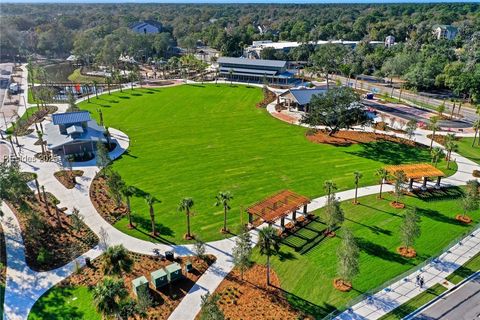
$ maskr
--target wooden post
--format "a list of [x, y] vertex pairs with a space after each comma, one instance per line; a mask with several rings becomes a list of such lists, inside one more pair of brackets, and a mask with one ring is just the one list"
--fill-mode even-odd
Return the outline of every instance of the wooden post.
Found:
[[414, 182], [413, 178], [410, 178], [409, 180], [409, 184], [408, 191], [411, 191], [409, 192], [413, 191], [413, 180]]
[[308, 214], [307, 213], [307, 205], [304, 205], [303, 210], [304, 215]]
[[435, 185], [435, 189], [440, 189], [440, 187], [441, 177], [439, 177], [441, 176], [437, 177], [437, 181]]
[[292, 214], [292, 218], [295, 222], [296, 218], [296, 213], [297, 213], [295, 209]]
[[423, 177], [423, 179], [422, 190], [425, 191], [427, 190], [427, 185], [428, 177]]

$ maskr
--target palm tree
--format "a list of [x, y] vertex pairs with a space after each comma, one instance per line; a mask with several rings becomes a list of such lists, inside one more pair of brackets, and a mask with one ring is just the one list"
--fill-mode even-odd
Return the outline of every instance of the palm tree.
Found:
[[181, 200], [179, 204], [178, 209], [180, 212], [185, 212], [187, 220], [187, 232], [185, 236], [185, 240], [189, 240], [193, 238], [190, 231], [190, 220], [191, 210], [194, 205], [194, 202], [192, 198], [190, 198], [186, 197]]
[[386, 169], [382, 168], [381, 168], [376, 171], [375, 175], [380, 178], [380, 186], [379, 199], [382, 199], [382, 193], [383, 185], [389, 174], [389, 173]]
[[228, 232], [227, 225], [227, 211], [231, 209], [229, 205], [230, 201], [233, 199], [233, 195], [228, 191], [224, 192], [219, 192], [217, 196], [216, 197], [216, 201], [215, 206], [222, 206], [224, 210], [224, 225], [221, 231], [221, 232], [226, 233]]
[[352, 203], [357, 204], [358, 204], [357, 198], [358, 190], [358, 185], [360, 180], [363, 176], [361, 172], [355, 171], [354, 174], [355, 191], [354, 202]]
[[443, 155], [443, 151], [442, 148], [438, 147], [436, 147], [431, 150], [432, 163], [432, 165], [433, 163], [436, 168], [438, 163], [439, 158]]
[[111, 89], [110, 91], [111, 87], [110, 89], [112, 82], [112, 78], [113, 77], [109, 76], [105, 78], [107, 86], [108, 92], [108, 94], [111, 95]]
[[92, 85], [94, 89], [97, 100], [98, 98], [98, 92], [97, 90], [98, 82], [97, 80], [93, 80]]
[[133, 264], [132, 260], [129, 256], [128, 252], [123, 245], [116, 245], [108, 247], [103, 256], [103, 270], [105, 275], [120, 275], [124, 272], [130, 272], [132, 268]]
[[336, 190], [337, 188], [336, 184], [332, 181], [330, 180], [324, 182], [324, 189], [329, 197], [332, 193], [332, 192]]
[[451, 156], [452, 152], [455, 152], [458, 148], [458, 144], [454, 141], [456, 141], [456, 138], [454, 134], [447, 134], [445, 137], [445, 147], [447, 151], [447, 169], [449, 169], [450, 162], [451, 160]]
[[[480, 129], [480, 119], [478, 119], [474, 122], [473, 127], [474, 131], [475, 129], [475, 133], [474, 138], [472, 142], [472, 147], [474, 147], [477, 137], [478, 133]], [[480, 137], [479, 140], [480, 142]], [[480, 111], [480, 108], [479, 109]]]
[[267, 285], [270, 285], [270, 256], [279, 252], [280, 246], [280, 240], [278, 236], [275, 228], [271, 226], [263, 227], [259, 232], [259, 238], [258, 243], [261, 255], [265, 255], [267, 258]]
[[233, 77], [234, 71], [233, 69], [229, 69], [228, 74], [229, 72], [230, 82], [231, 87], [233, 83]]
[[42, 190], [43, 196], [47, 212], [50, 216], [51, 213], [50, 211], [48, 199], [46, 194], [45, 187], [43, 184], [41, 188]]
[[439, 124], [438, 125], [439, 118], [435, 116], [434, 116], [429, 119], [428, 128], [428, 129], [432, 131], [432, 135], [431, 139], [430, 150], [432, 150], [433, 146], [434, 138], [435, 140], [435, 135], [436, 131], [440, 129]]
[[122, 279], [116, 279], [109, 277], [105, 277], [103, 281], [96, 285], [92, 292], [93, 296], [93, 301], [98, 311], [102, 313], [105, 318], [112, 316], [118, 316], [121, 308], [120, 307], [121, 302], [128, 296], [128, 292], [125, 288], [124, 283]]
[[57, 199], [55, 197], [52, 201], [53, 205], [55, 206], [55, 210], [58, 226], [59, 228], [63, 228], [60, 216], [60, 211], [58, 207], [58, 206], [60, 203], [61, 202]]
[[127, 213], [129, 222], [127, 227], [131, 229], [135, 227], [133, 223], [132, 222], [131, 211], [130, 198], [136, 193], [136, 189], [132, 186], [127, 186], [125, 184], [121, 190], [122, 195], [125, 197], [127, 205]]
[[38, 131], [36, 132], [38, 137], [39, 143], [40, 141], [42, 156], [46, 155], [45, 154], [45, 150], [44, 147], [45, 147], [43, 139], [43, 134], [40, 130], [36, 130]]
[[151, 232], [152, 236], [156, 236], [157, 234], [155, 227], [155, 216], [154, 209], [153, 205], [156, 203], [162, 202], [148, 193], [145, 197], [145, 200], [147, 204], [149, 207], [149, 212], [150, 214], [152, 231]]

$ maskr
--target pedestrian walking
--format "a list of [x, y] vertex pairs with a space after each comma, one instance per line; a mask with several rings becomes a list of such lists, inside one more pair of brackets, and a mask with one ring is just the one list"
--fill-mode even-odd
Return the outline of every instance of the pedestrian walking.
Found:
[[422, 276], [419, 281], [420, 288], [423, 288], [424, 283], [424, 279]]

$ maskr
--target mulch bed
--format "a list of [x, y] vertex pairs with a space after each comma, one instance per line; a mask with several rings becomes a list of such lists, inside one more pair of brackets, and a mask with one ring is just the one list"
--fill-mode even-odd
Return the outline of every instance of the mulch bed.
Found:
[[375, 133], [371, 132], [353, 131], [340, 131], [331, 136], [328, 135], [328, 131], [324, 130], [319, 130], [315, 132], [308, 131], [306, 136], [308, 140], [315, 143], [332, 144], [330, 145], [347, 146], [353, 144], [365, 143], [369, 143], [379, 141], [388, 141], [392, 142], [405, 144], [411, 146], [417, 147], [422, 146], [413, 141], [405, 139], [384, 134]]
[[399, 129], [395, 129], [388, 125], [386, 122], [381, 121], [373, 124], [373, 128], [377, 130], [385, 131], [389, 132], [393, 132], [401, 134], [405, 134], [406, 132], [406, 131]]
[[[442, 135], [436, 134], [433, 139], [436, 142], [442, 145], [445, 145], [445, 135]], [[457, 141], [461, 140], [461, 137], [455, 137], [455, 141]], [[432, 135], [430, 134], [426, 136], [430, 139], [432, 139]]]
[[55, 112], [59, 109], [55, 106], [53, 106], [47, 105], [49, 106], [42, 107], [38, 110], [36, 111], [25, 120], [21, 120], [17, 121], [16, 126], [16, 133], [18, 136], [22, 136], [27, 135], [33, 132], [34, 131], [33, 129], [29, 129], [30, 126], [36, 122], [38, 122], [42, 119], [48, 114], [56, 113]]
[[405, 204], [404, 204], [400, 202], [393, 201], [389, 203], [391, 207], [395, 208], [396, 209], [403, 209], [405, 208]]
[[269, 90], [264, 90], [264, 96], [263, 100], [255, 105], [259, 108], [265, 108], [267, 105], [276, 100], [276, 94]]
[[[64, 265], [73, 259], [93, 248], [98, 242], [97, 236], [81, 221], [75, 222], [73, 217], [67, 215], [63, 212], [59, 213], [61, 223], [63, 227], [59, 227], [54, 205], [52, 204], [55, 197], [51, 194], [47, 192], [50, 214], [47, 211], [45, 203], [38, 200], [38, 195], [24, 199], [24, 205], [8, 203], [9, 206], [15, 214], [19, 221], [21, 230], [25, 245], [26, 262], [33, 270], [40, 271], [47, 271]], [[44, 259], [39, 257], [43, 255]], [[59, 207], [60, 211], [64, 210]]]
[[406, 258], [412, 258], [416, 257], [417, 253], [416, 252], [413, 248], [407, 248], [403, 246], [397, 248], [397, 252], [402, 256]]
[[467, 215], [463, 216], [465, 215], [457, 214], [455, 218], [458, 221], [468, 224], [472, 223], [472, 218]]
[[[141, 276], [145, 276], [149, 282], [150, 290], [150, 295], [153, 300], [153, 305], [148, 309], [146, 318], [136, 316], [135, 319], [147, 319], [156, 320], [167, 319], [183, 298], [208, 268], [216, 259], [214, 256], [210, 255], [204, 260], [196, 257], [181, 257], [174, 260], [182, 265], [182, 270], [184, 264], [189, 261], [192, 263], [193, 269], [190, 273], [183, 272], [185, 278], [176, 281], [171, 285], [167, 285], [157, 291], [152, 285], [150, 273], [168, 265], [173, 263], [165, 259], [157, 256], [152, 256], [129, 252], [129, 254], [134, 263], [133, 267], [130, 273], [121, 275], [126, 287], [132, 299], [137, 299], [132, 288], [132, 280]], [[102, 256], [91, 262], [91, 267], [84, 267], [61, 282], [59, 285], [63, 287], [76, 286], [86, 286], [92, 288], [105, 277], [102, 267]]]
[[72, 189], [75, 187], [76, 183], [76, 177], [83, 176], [84, 171], [80, 170], [60, 170], [62, 171], [55, 172], [54, 175], [57, 180], [68, 189]]
[[352, 288], [352, 287], [351, 283], [349, 283], [341, 279], [337, 278], [333, 280], [333, 286], [338, 290], [343, 292], [347, 292], [351, 290]]
[[266, 282], [266, 267], [262, 265], [255, 265], [244, 273], [244, 281], [240, 281], [240, 273], [236, 268], [228, 274], [215, 291], [220, 297], [218, 304], [225, 314], [225, 319], [301, 319], [305, 318], [301, 313], [293, 309], [286, 300], [280, 286], [280, 282], [275, 272], [271, 269], [270, 277], [272, 286], [267, 287]]
[[126, 204], [122, 203], [119, 208], [109, 193], [109, 189], [105, 177], [101, 175], [97, 175], [92, 182], [90, 189], [90, 198], [95, 208], [101, 215], [105, 220], [112, 224], [113, 224], [119, 220], [127, 213], [127, 209]]

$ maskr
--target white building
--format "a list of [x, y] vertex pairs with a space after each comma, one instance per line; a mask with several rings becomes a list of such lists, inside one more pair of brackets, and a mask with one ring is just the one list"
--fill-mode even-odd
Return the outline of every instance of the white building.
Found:
[[455, 38], [458, 33], [458, 29], [457, 28], [450, 25], [435, 25], [433, 28], [433, 33], [434, 35], [438, 40], [443, 39], [452, 40]]
[[390, 47], [394, 45], [395, 43], [395, 37], [391, 35], [390, 35], [385, 38], [385, 45], [386, 47]]
[[[262, 41], [255, 41], [249, 46], [245, 48], [244, 52], [244, 56], [248, 58], [252, 58], [257, 59], [261, 57], [261, 53], [263, 49], [268, 48], [273, 48], [278, 51], [289, 52], [290, 50], [305, 43], [300, 42], [274, 42], [270, 40], [266, 40]], [[315, 42], [313, 41], [309, 42], [310, 45], [319, 46], [331, 43], [334, 44], [340, 44], [354, 48], [360, 41], [333, 40], [328, 41], [320, 40]], [[384, 41], [370, 41], [369, 43], [373, 45], [384, 45]]]

